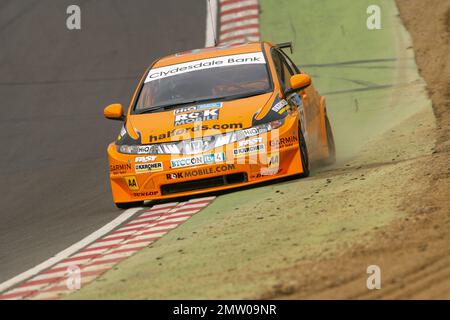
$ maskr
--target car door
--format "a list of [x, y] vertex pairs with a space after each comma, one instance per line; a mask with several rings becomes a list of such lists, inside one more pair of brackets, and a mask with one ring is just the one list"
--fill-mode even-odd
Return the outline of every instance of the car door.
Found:
[[[273, 55], [275, 65], [279, 79], [283, 92], [290, 88], [290, 77], [296, 73], [300, 73], [298, 69], [287, 61], [282, 52], [274, 48]], [[299, 113], [299, 117], [301, 124], [301, 129], [305, 139], [309, 139], [307, 137], [309, 131], [308, 128], [307, 117], [304, 106], [303, 99], [301, 96], [304, 90], [299, 90], [299, 91], [292, 93], [285, 97], [291, 106], [296, 106]]]
[[[290, 103], [294, 103], [300, 98], [299, 112], [303, 114], [301, 114], [302, 125], [304, 125], [304, 135], [306, 140], [311, 140], [307, 137], [312, 134], [319, 138], [320, 132], [321, 131], [317, 129], [320, 127], [320, 97], [313, 85], [311, 85], [304, 89], [297, 91], [296, 93], [289, 97]], [[286, 70], [290, 71], [290, 75], [302, 73], [296, 65], [292, 61], [283, 51], [279, 50], [280, 55], [282, 64], [286, 65]]]

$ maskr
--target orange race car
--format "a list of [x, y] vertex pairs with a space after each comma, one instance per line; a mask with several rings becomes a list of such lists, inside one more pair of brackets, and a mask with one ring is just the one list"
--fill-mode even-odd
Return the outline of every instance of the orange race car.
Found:
[[275, 45], [268, 42], [260, 42], [200, 49], [168, 56], [155, 61], [142, 77], [126, 114], [120, 104], [112, 104], [104, 109], [105, 118], [125, 121], [116, 141], [110, 144], [107, 151], [110, 165], [110, 179], [114, 203], [121, 209], [140, 204], [145, 200], [165, 199], [233, 188], [293, 175], [309, 176], [310, 160], [331, 163], [335, 161], [335, 147], [324, 98], [320, 96], [312, 86], [310, 77], [301, 71], [281, 49], [292, 48], [290, 43]]

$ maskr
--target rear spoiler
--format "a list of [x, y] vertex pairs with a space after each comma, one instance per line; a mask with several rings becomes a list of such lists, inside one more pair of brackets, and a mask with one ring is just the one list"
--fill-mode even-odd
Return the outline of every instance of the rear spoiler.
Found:
[[280, 43], [275, 45], [276, 47], [280, 49], [284, 49], [289, 48], [292, 55], [293, 51], [293, 47], [292, 42], [286, 42], [284, 43]]

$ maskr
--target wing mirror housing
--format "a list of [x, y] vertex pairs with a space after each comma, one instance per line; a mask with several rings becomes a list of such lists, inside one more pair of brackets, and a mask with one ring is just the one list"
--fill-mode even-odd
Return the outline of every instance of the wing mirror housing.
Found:
[[304, 89], [311, 85], [311, 78], [309, 75], [302, 73], [304, 74], [296, 74], [290, 77], [290, 89], [286, 90], [285, 94], [287, 95], [299, 90]]
[[123, 110], [123, 106], [120, 104], [111, 104], [104, 109], [104, 117], [108, 119], [115, 120], [123, 121], [125, 119]]

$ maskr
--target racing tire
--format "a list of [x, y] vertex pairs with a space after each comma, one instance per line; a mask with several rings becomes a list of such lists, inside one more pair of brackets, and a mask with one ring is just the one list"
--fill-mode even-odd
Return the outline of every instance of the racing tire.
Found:
[[138, 202], [133, 202], [119, 203], [115, 203], [116, 207], [120, 209], [127, 209], [135, 207], [142, 206], [144, 202], [145, 201], [136, 201]]
[[328, 156], [323, 162], [324, 165], [330, 165], [335, 163], [336, 161], [336, 151], [334, 138], [330, 123], [330, 122], [327, 115], [325, 115], [325, 122], [327, 138], [328, 154]]
[[301, 158], [303, 172], [300, 175], [301, 178], [310, 176], [310, 167], [308, 154], [306, 142], [302, 132], [300, 128], [299, 129], [299, 134], [298, 132], [299, 142], [299, 146]]

